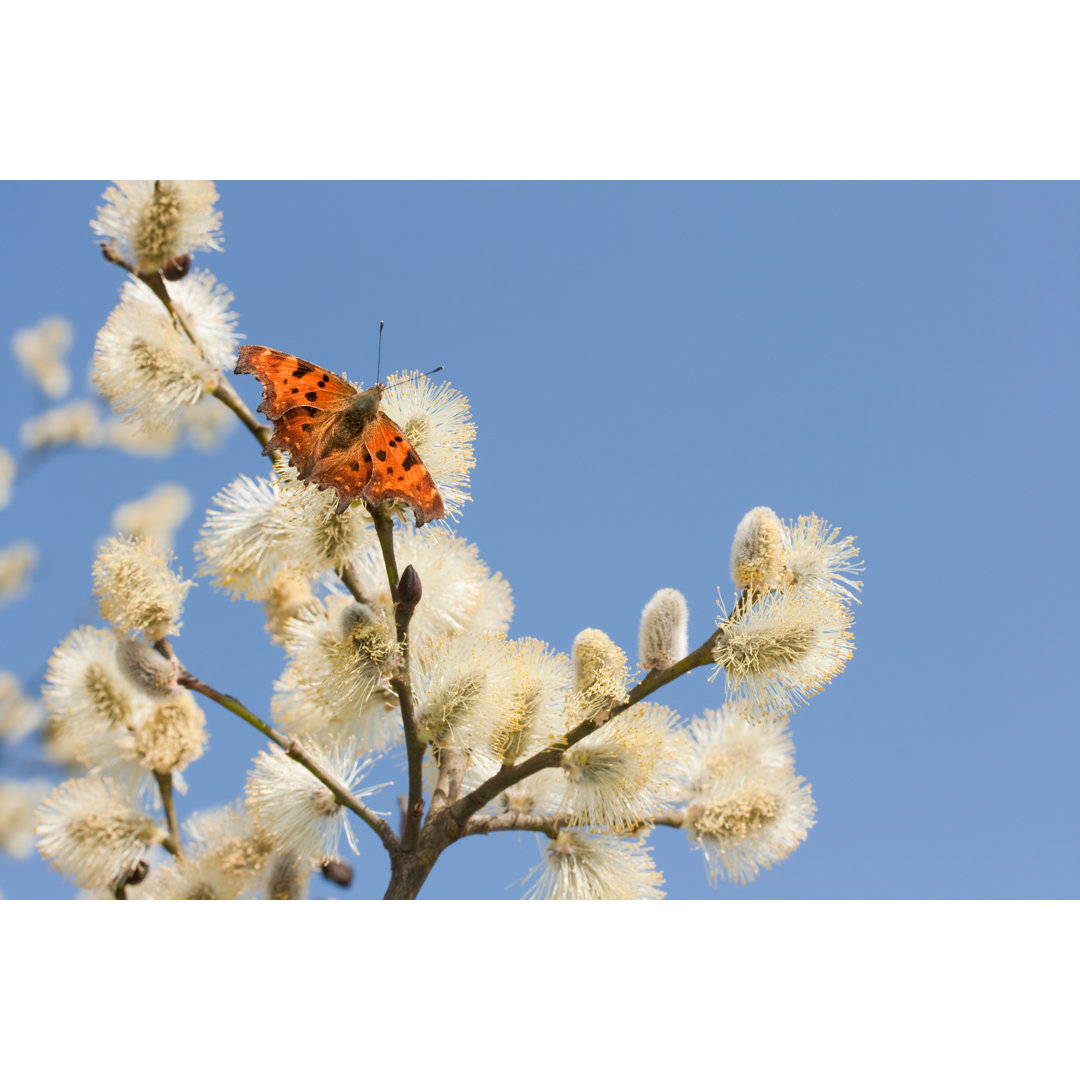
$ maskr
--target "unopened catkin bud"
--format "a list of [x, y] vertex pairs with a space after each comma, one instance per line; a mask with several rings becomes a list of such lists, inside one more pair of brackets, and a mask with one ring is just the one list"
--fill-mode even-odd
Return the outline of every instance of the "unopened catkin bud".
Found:
[[666, 588], [657, 591], [642, 612], [639, 636], [640, 664], [647, 670], [666, 670], [688, 654], [688, 608], [685, 598], [678, 590]]
[[148, 863], [144, 860], [140, 860], [136, 867], [128, 872], [122, 883], [126, 886], [134, 886], [140, 884], [146, 879], [150, 868]]
[[746, 514], [737, 527], [731, 551], [731, 573], [737, 588], [748, 589], [756, 593], [780, 587], [787, 579], [784, 554], [782, 525], [777, 515], [769, 507], [756, 507]]
[[422, 596], [422, 586], [420, 578], [414, 567], [410, 564], [404, 570], [401, 575], [398, 586], [399, 599], [402, 606], [413, 608], [418, 604]]
[[353, 878], [353, 870], [350, 864], [342, 860], [333, 859], [322, 863], [320, 869], [323, 876], [326, 880], [343, 888], [347, 888], [351, 886]]
[[166, 262], [161, 270], [162, 276], [169, 281], [178, 281], [185, 277], [189, 271], [192, 264], [192, 256], [188, 252], [174, 257]]
[[122, 639], [117, 642], [116, 657], [119, 668], [131, 683], [143, 691], [147, 696], [158, 699], [168, 698], [176, 692], [179, 667], [177, 659], [168, 659], [149, 645], [138, 639]]

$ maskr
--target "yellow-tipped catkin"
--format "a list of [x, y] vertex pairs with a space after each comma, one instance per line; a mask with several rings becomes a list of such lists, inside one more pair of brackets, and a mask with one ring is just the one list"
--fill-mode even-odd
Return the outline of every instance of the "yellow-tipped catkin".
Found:
[[140, 763], [154, 772], [165, 773], [183, 770], [188, 764], [201, 756], [207, 740], [205, 715], [189, 692], [182, 690], [173, 695], [170, 699], [151, 706], [141, 719], [135, 733], [136, 752]]
[[780, 587], [786, 579], [783, 527], [779, 518], [770, 508], [759, 506], [748, 512], [737, 527], [731, 550], [731, 573], [736, 586], [741, 589], [747, 588], [755, 593]]
[[575, 637], [571, 652], [572, 676], [572, 712], [585, 718], [592, 717], [602, 708], [626, 699], [625, 687], [628, 676], [625, 653], [601, 630], [587, 627]]
[[155, 541], [147, 539], [111, 538], [105, 545], [94, 564], [94, 592], [99, 598], [102, 615], [117, 632], [124, 634], [143, 633], [151, 642], [178, 632], [185, 597], [192, 582], [183, 580], [170, 569], [171, 552], [166, 552]]
[[37, 810], [38, 850], [60, 871], [86, 889], [110, 887], [137, 866], [147, 847], [158, 842], [168, 834], [109, 778], [93, 775], [69, 780], [57, 787]]

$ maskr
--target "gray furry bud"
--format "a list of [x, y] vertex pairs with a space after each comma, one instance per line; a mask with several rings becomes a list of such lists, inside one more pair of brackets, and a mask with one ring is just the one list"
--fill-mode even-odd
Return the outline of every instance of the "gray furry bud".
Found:
[[159, 699], [170, 698], [178, 688], [179, 663], [176, 659], [168, 659], [142, 640], [125, 638], [117, 641], [116, 656], [119, 668], [129, 681], [150, 697]]
[[688, 651], [688, 610], [686, 600], [678, 590], [667, 588], [658, 591], [643, 609], [639, 637], [640, 663], [647, 670], [665, 670], [686, 656]]

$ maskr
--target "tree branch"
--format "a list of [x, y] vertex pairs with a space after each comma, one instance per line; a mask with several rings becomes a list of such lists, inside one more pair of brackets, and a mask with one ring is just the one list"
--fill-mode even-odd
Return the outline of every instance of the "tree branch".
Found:
[[177, 816], [173, 799], [173, 786], [171, 772], [164, 772], [154, 771], [154, 776], [158, 786], [169, 831], [169, 836], [162, 846], [177, 858], [183, 859], [183, 849]]
[[[205, 359], [202, 347], [187, 324], [179, 310], [175, 307], [164, 280], [160, 273], [141, 274], [109, 247], [108, 243], [102, 243], [101, 250], [107, 260], [121, 267], [146, 285], [163, 304], [173, 321], [175, 327], [187, 337]], [[271, 438], [272, 429], [260, 423], [248, 408], [222, 373], [211, 394], [232, 410], [264, 448]]]
[[421, 597], [422, 587], [414, 569], [406, 567], [406, 596], [402, 597], [394, 547], [392, 518], [382, 506], [368, 504], [382, 552], [395, 613], [395, 629], [401, 657], [400, 670], [390, 681], [390, 687], [397, 695], [401, 714], [407, 758], [408, 780], [407, 810], [404, 814], [401, 843], [404, 850], [412, 850], [416, 846], [423, 817], [423, 760], [427, 742], [420, 733], [416, 718], [410, 678], [409, 627], [415, 608]]
[[625, 701], [614, 704], [594, 717], [581, 722], [561, 739], [522, 762], [511, 766], [505, 765], [490, 778], [450, 807], [449, 812], [460, 826], [464, 827], [472, 815], [506, 789], [542, 769], [559, 765], [566, 750], [592, 733], [607, 722], [663, 686], [694, 668], [713, 663], [713, 651], [725, 631], [723, 624], [698, 648], [670, 668], [662, 671], [650, 671], [630, 692]]
[[[498, 815], [474, 816], [466, 824], [461, 836], [484, 835], [494, 832], [518, 830], [542, 832], [552, 838], [569, 825], [569, 820], [564, 817], [528, 814], [516, 811], [508, 811]], [[685, 823], [687, 810], [683, 808], [659, 813], [642, 820], [632, 832], [661, 825], [681, 829]]]
[[229, 408], [258, 440], [261, 446], [265, 447], [271, 438], [272, 429], [259, 423], [255, 416], [246, 405], [223, 374], [211, 394]]
[[357, 602], [364, 603], [371, 603], [363, 592], [358, 578], [352, 564], [346, 564], [339, 572], [339, 576], [341, 580]]
[[448, 747], [438, 750], [439, 776], [432, 797], [429, 816], [437, 814], [453, 804], [458, 797], [467, 765], [467, 758], [464, 752], [458, 748]]
[[462, 836], [483, 835], [494, 832], [518, 830], [541, 832], [554, 839], [565, 821], [550, 816], [532, 815], [510, 810], [499, 815], [483, 816], [475, 816], [467, 822], [463, 831]]
[[[388, 849], [393, 850], [399, 846], [398, 840], [387, 822], [376, 814], [313, 761], [293, 739], [277, 730], [247, 709], [238, 699], [218, 691], [193, 675], [182, 667], [177, 683], [211, 699], [255, 728], [277, 745], [291, 758], [310, 772], [333, 793], [337, 802], [357, 815], [377, 834]], [[174, 655], [170, 643], [165, 639], [155, 643], [155, 648], [170, 659]]]

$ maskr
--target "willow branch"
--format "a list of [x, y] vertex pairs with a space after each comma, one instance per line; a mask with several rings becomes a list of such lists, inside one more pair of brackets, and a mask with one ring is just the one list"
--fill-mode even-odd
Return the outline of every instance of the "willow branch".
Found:
[[[528, 814], [515, 811], [509, 811], [498, 815], [475, 816], [467, 822], [461, 836], [484, 835], [494, 832], [511, 831], [524, 831], [541, 832], [554, 839], [561, 830], [569, 826], [569, 820], [565, 817]], [[685, 824], [687, 811], [683, 808], [655, 814], [642, 820], [634, 831], [660, 825], [681, 829]]]
[[[160, 301], [168, 312], [176, 328], [183, 333], [196, 348], [205, 361], [205, 353], [181, 313], [174, 304], [160, 272], [141, 274], [107, 245], [103, 243], [100, 249], [107, 260], [121, 267], [144, 283]], [[264, 447], [270, 441], [271, 429], [259, 422], [223, 375], [211, 393], [232, 411]]]
[[162, 846], [177, 858], [183, 858], [183, 850], [178, 821], [173, 799], [173, 786], [171, 772], [160, 772], [155, 770], [153, 774], [158, 786], [169, 832], [169, 837], [162, 841]]
[[407, 812], [405, 816], [402, 845], [407, 851], [415, 846], [423, 816], [423, 783], [422, 779], [423, 757], [427, 743], [419, 734], [415, 716], [415, 707], [406, 672], [405, 678], [400, 675], [390, 680], [390, 685], [398, 697], [402, 719], [407, 755], [408, 781]]
[[368, 599], [362, 589], [354, 568], [351, 563], [345, 565], [339, 572], [339, 576], [341, 580], [357, 602], [364, 603], [369, 603]]
[[417, 723], [410, 676], [409, 626], [420, 594], [403, 602], [399, 588], [400, 582], [394, 546], [392, 517], [382, 506], [368, 504], [382, 552], [395, 613], [396, 638], [399, 646], [401, 663], [398, 673], [390, 680], [390, 686], [398, 698], [407, 757], [408, 781], [407, 810], [404, 815], [401, 843], [404, 850], [412, 850], [416, 845], [423, 817], [423, 759], [427, 743], [421, 734]]
[[271, 438], [271, 429], [259, 422], [228, 381], [222, 376], [212, 393], [215, 397], [229, 408], [249, 430], [259, 442], [261, 446], [265, 447]]
[[520, 830], [546, 833], [552, 840], [557, 836], [560, 828], [565, 825], [565, 821], [551, 816], [533, 815], [511, 811], [499, 815], [474, 817], [468, 821], [463, 831], [462, 836], [484, 835], [494, 832]]
[[471, 816], [498, 795], [513, 785], [543, 769], [559, 765], [566, 750], [588, 736], [608, 721], [690, 670], [713, 663], [713, 652], [726, 631], [723, 624], [698, 648], [668, 669], [661, 671], [650, 671], [630, 692], [625, 701], [615, 703], [595, 716], [580, 723], [559, 740], [516, 765], [505, 765], [490, 778], [450, 807], [449, 812], [460, 827], [464, 826]]
[[[255, 728], [282, 749], [288, 756], [306, 769], [331, 791], [337, 802], [361, 818], [379, 837], [388, 849], [397, 849], [398, 841], [389, 825], [310, 758], [292, 738], [276, 730], [245, 707], [238, 699], [218, 691], [183, 669], [177, 680], [180, 685], [208, 697]], [[174, 655], [170, 644], [166, 639], [155, 643], [155, 648], [170, 659]]]
[[458, 797], [467, 765], [467, 758], [464, 752], [457, 748], [447, 747], [438, 751], [439, 775], [431, 800], [430, 815], [435, 815], [454, 803]]

